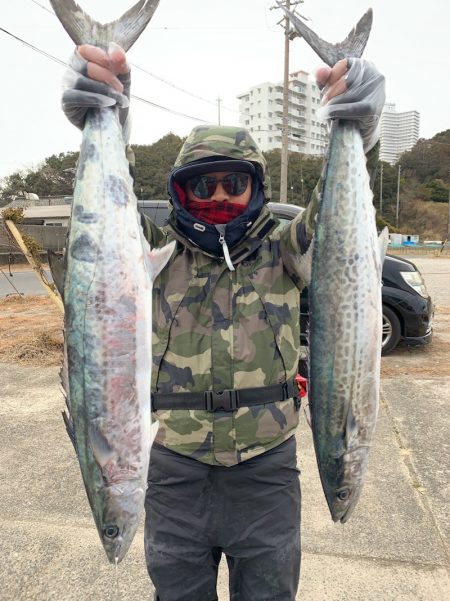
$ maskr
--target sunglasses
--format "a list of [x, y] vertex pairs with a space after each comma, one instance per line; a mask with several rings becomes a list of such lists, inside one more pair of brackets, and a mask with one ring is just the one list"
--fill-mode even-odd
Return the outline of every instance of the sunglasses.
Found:
[[219, 179], [206, 175], [201, 175], [188, 180], [188, 183], [193, 194], [198, 198], [204, 200], [211, 198], [216, 191], [218, 184], [220, 183], [227, 194], [234, 196], [242, 195], [247, 189], [249, 180], [249, 175], [245, 173], [232, 173], [227, 175], [223, 179]]

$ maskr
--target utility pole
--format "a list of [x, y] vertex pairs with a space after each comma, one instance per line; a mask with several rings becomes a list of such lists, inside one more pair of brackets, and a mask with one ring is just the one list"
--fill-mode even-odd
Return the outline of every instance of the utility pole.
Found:
[[[280, 176], [280, 202], [287, 203], [287, 191], [289, 139], [288, 125], [289, 117], [289, 48], [290, 40], [289, 36], [290, 24], [290, 20], [286, 17], [285, 22], [284, 70], [283, 95], [282, 137], [281, 159]], [[286, 0], [286, 8], [290, 11], [290, 0]]]
[[[283, 94], [282, 138], [280, 178], [280, 202], [288, 203], [288, 177], [289, 145], [289, 46], [292, 33], [290, 30], [290, 21], [287, 16], [284, 20], [284, 69]], [[303, 2], [303, 0], [294, 1], [284, 0], [284, 7], [288, 10]]]
[[396, 213], [396, 228], [398, 228], [399, 218], [399, 208], [400, 188], [400, 180], [401, 170], [401, 166], [399, 163], [398, 169], [398, 173], [397, 190], [397, 194]]

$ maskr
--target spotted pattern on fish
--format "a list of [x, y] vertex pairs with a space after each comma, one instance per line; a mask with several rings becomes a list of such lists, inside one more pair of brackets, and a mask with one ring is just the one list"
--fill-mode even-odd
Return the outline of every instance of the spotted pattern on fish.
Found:
[[77, 238], [76, 238], [70, 246], [69, 252], [71, 257], [76, 260], [87, 263], [94, 263], [97, 259], [100, 253], [100, 249], [97, 243], [87, 234], [82, 234]]
[[311, 283], [309, 287], [310, 322], [309, 343], [310, 367], [309, 399], [315, 447], [323, 488], [333, 519], [344, 521], [348, 519], [360, 495], [368, 461], [368, 454], [377, 417], [379, 391], [382, 319], [381, 296], [381, 261], [372, 198], [361, 136], [354, 124], [343, 123], [333, 126], [328, 164], [317, 221], [313, 249]]

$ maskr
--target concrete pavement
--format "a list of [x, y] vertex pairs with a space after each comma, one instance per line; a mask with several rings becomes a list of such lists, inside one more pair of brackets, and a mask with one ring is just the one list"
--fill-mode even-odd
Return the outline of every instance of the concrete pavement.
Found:
[[[309, 429], [304, 418], [297, 436], [303, 499], [302, 535], [303, 553], [301, 585], [297, 599], [307, 601], [447, 601], [450, 597], [450, 521], [448, 500], [450, 491], [449, 437], [450, 425], [450, 377], [429, 380], [405, 378], [383, 380], [383, 395], [376, 437], [364, 490], [354, 514], [347, 525], [335, 524], [331, 521], [320, 485]], [[0, 369], [0, 479], [1, 483], [0, 594], [1, 601], [150, 601], [152, 588], [146, 572], [141, 529], [129, 553], [117, 571], [108, 564], [97, 535], [86, 499], [73, 449], [64, 429], [60, 414], [63, 404], [57, 369], [23, 367], [1, 364]], [[227, 600], [226, 569], [222, 564], [219, 581], [220, 601]]]

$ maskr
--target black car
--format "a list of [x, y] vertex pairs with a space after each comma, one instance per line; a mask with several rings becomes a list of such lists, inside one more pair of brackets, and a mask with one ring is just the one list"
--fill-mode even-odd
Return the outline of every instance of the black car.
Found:
[[[432, 334], [433, 303], [427, 291], [423, 278], [414, 264], [407, 260], [387, 255], [383, 266], [382, 277], [383, 328], [382, 343], [382, 354], [384, 355], [392, 351], [401, 341], [408, 345], [421, 345], [426, 344], [431, 340]], [[142, 200], [137, 202], [139, 210], [148, 216], [157, 225], [163, 225], [166, 221], [168, 213], [168, 200]], [[283, 223], [291, 220], [304, 209], [295, 205], [279, 203], [269, 203], [269, 207], [273, 214]], [[306, 336], [308, 320], [308, 292], [305, 288], [301, 295], [301, 327], [303, 342], [306, 343]]]

